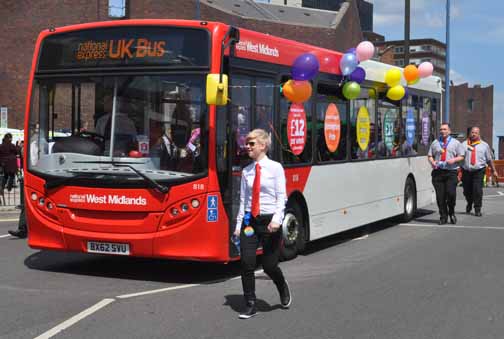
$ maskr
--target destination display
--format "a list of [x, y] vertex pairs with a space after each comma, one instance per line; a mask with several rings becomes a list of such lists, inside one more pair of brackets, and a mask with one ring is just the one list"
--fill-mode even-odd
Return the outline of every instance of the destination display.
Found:
[[170, 27], [146, 26], [122, 27], [92, 29], [75, 32], [62, 33], [49, 36], [42, 42], [41, 51], [38, 63], [38, 71], [43, 71], [105, 67], [158, 66], [183, 67], [204, 66], [209, 66], [209, 54], [210, 48], [209, 34], [206, 30]]

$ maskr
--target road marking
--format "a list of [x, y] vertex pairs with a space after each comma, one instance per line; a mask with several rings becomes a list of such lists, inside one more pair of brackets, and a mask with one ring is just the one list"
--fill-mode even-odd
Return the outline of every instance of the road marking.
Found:
[[453, 225], [449, 225], [427, 224], [411, 223], [405, 224], [401, 223], [400, 226], [416, 227], [437, 228], [450, 228], [471, 229], [479, 229], [500, 230], [504, 231], [504, 227], [490, 226], [473, 226]]
[[503, 194], [500, 194], [501, 193], [503, 192], [498, 192], [496, 193], [500, 193], [496, 195], [485, 195], [484, 194], [483, 199], [487, 198], [502, 197], [504, 196], [504, 192]]
[[20, 218], [16, 218], [14, 219], [0, 219], [0, 222], [7, 222], [18, 221], [19, 219]]
[[181, 285], [165, 288], [153, 290], [146, 291], [135, 293], [116, 296], [116, 298], [121, 299], [133, 298], [134, 297], [164, 292], [174, 290], [183, 289], [191, 287], [199, 286], [202, 284], [187, 284], [185, 285]]
[[12, 236], [9, 234], [5, 234], [7, 235], [0, 235], [0, 238], [4, 238]]
[[94, 305], [76, 315], [60, 324], [54, 327], [48, 331], [36, 337], [35, 339], [46, 339], [50, 338], [81, 320], [111, 303], [116, 300], [108, 298], [102, 300]]
[[501, 196], [503, 196], [504, 194], [504, 192], [498, 191], [497, 190], [497, 194]]

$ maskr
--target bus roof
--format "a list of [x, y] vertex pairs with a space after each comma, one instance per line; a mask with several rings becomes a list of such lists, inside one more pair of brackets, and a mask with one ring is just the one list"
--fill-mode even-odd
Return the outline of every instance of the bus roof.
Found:
[[[236, 57], [261, 61], [288, 66], [292, 65], [297, 57], [304, 53], [312, 53], [319, 59], [321, 72], [340, 75], [339, 63], [343, 53], [267, 34], [238, 27], [240, 34], [240, 41], [236, 45], [235, 53]], [[95, 22], [66, 26], [43, 31], [38, 39], [42, 39], [51, 34], [87, 29], [124, 26], [137, 26], [141, 25], [150, 26], [176, 26], [206, 28], [213, 32], [226, 30], [229, 25], [218, 22], [207, 22], [192, 20], [166, 19], [132, 19], [128, 20]], [[384, 85], [385, 72], [392, 68], [403, 69], [399, 67], [370, 60], [360, 63], [366, 71], [366, 80]], [[422, 79], [416, 84], [408, 87], [441, 93], [441, 81], [439, 77], [432, 76]], [[407, 85], [403, 78], [402, 85]]]

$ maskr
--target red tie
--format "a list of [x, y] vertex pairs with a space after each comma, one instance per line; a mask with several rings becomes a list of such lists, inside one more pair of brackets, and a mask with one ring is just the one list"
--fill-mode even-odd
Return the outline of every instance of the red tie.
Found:
[[475, 165], [476, 163], [476, 148], [477, 144], [475, 144], [474, 143], [473, 148], [471, 152], [471, 165]]
[[447, 151], [447, 145], [445, 145], [446, 143], [446, 138], [443, 138], [442, 152], [441, 155], [441, 161], [446, 161]]
[[260, 209], [260, 184], [261, 168], [259, 164], [260, 163], [256, 163], [255, 170], [255, 176], [253, 184], [252, 192], [251, 213], [254, 218], [258, 215], [259, 215]]

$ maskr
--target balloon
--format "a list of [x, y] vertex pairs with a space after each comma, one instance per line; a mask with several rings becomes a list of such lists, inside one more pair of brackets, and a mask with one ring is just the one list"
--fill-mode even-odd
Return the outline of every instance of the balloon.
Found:
[[347, 82], [343, 87], [343, 93], [344, 97], [350, 100], [358, 98], [360, 94], [360, 86], [357, 82], [351, 81], [352, 82]]
[[365, 80], [366, 73], [364, 69], [361, 67], [356, 67], [354, 71], [351, 73], [349, 77], [350, 81], [354, 81], [360, 84]]
[[387, 70], [385, 74], [385, 82], [391, 87], [393, 87], [399, 84], [401, 79], [401, 73], [399, 69], [393, 68], [388, 70]]
[[417, 77], [416, 79], [412, 81], [408, 81], [407, 84], [410, 85], [414, 85], [420, 81], [420, 77]]
[[311, 80], [316, 76], [319, 71], [320, 66], [319, 62], [317, 58], [314, 54], [310, 53], [306, 53], [299, 56], [294, 62], [292, 66], [291, 72], [293, 80]]
[[432, 63], [428, 62], [423, 62], [418, 66], [419, 76], [420, 78], [424, 78], [432, 75], [433, 73], [433, 67]]
[[389, 99], [396, 101], [400, 100], [404, 97], [405, 93], [405, 91], [404, 87], [400, 85], [398, 85], [391, 87], [387, 92], [387, 94], [386, 94]]
[[282, 91], [284, 95], [289, 101], [297, 103], [302, 103], [306, 101], [311, 97], [312, 91], [312, 87], [310, 81], [300, 81], [288, 80], [283, 86]]
[[418, 79], [419, 77], [419, 73], [418, 69], [415, 65], [411, 64], [405, 67], [403, 73], [404, 77], [408, 84]]
[[359, 61], [364, 61], [370, 59], [374, 54], [374, 50], [375, 50], [374, 46], [371, 42], [367, 41], [362, 41], [364, 42], [359, 43], [356, 49], [356, 54]]
[[356, 54], [356, 48], [352, 48], [354, 47], [350, 48], [344, 53], [349, 53]]
[[358, 61], [356, 55], [352, 53], [345, 53], [340, 60], [340, 65], [341, 73], [344, 75], [348, 75], [352, 73], [358, 65]]
[[376, 99], [378, 96], [377, 90], [375, 88], [372, 88], [368, 89], [368, 97], [372, 99]]

